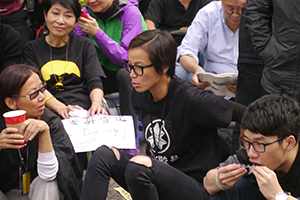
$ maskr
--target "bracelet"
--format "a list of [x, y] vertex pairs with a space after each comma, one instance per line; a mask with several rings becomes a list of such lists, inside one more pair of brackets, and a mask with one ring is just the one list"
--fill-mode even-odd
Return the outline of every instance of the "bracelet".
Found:
[[215, 178], [216, 183], [219, 189], [223, 190], [223, 191], [227, 189], [225, 188], [224, 188], [220, 185], [218, 176], [218, 172], [217, 171]]
[[96, 102], [99, 103], [103, 108], [103, 103], [101, 101], [97, 100], [92, 100], [92, 102]]
[[56, 98], [57, 97], [52, 96], [45, 99], [45, 105], [47, 101], [54, 98], [55, 100]]

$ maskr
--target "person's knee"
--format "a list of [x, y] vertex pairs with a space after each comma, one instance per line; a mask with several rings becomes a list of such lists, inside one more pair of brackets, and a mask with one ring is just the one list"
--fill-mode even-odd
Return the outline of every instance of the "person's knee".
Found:
[[93, 154], [88, 164], [88, 168], [92, 168], [97, 166], [101, 163], [107, 163], [115, 159], [120, 160], [120, 155], [119, 151], [115, 148], [113, 147], [109, 147], [104, 145], [102, 146], [101, 146], [93, 152]]
[[151, 167], [152, 166], [152, 162], [150, 158], [146, 156], [136, 156], [132, 158], [131, 157], [130, 161], [138, 164], [143, 165], [147, 167]]
[[126, 181], [129, 188], [135, 185], [138, 185], [142, 183], [143, 182], [149, 182], [150, 179], [151, 181], [152, 174], [151, 176], [151, 171], [152, 171], [150, 167], [152, 167], [152, 162], [150, 158], [145, 156], [136, 156], [132, 158], [131, 158], [126, 167], [125, 172]]
[[117, 151], [117, 149], [113, 147], [109, 147], [113, 152], [117, 160], [120, 160], [120, 153], [118, 149]]

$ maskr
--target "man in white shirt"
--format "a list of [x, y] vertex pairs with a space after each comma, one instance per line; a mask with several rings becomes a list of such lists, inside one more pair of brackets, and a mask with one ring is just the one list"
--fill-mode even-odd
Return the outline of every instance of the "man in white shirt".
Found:
[[[237, 73], [238, 45], [238, 36], [241, 13], [241, 8], [238, 3], [238, 0], [224, 0], [220, 1], [214, 1], [199, 10], [191, 25], [188, 29], [187, 33], [178, 49], [177, 59], [181, 66], [176, 66], [176, 75], [185, 80], [191, 81], [194, 85], [204, 88], [210, 85], [206, 82], [199, 82], [196, 73], [205, 71], [210, 72], [214, 72], [219, 74], [224, 73]], [[202, 51], [204, 49], [205, 57], [205, 62], [204, 66], [198, 66], [198, 53]]]

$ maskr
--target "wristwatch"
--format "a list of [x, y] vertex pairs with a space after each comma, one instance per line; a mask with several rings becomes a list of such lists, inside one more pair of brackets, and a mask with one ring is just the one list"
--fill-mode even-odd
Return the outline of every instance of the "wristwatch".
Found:
[[287, 200], [289, 196], [286, 192], [281, 192], [277, 194], [276, 193], [275, 200]]

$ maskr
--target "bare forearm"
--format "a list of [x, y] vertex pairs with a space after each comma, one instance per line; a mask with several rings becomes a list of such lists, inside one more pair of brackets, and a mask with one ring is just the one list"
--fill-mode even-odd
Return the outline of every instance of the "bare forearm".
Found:
[[103, 98], [103, 94], [104, 95], [102, 90], [98, 88], [93, 89], [90, 93], [90, 98], [92, 102], [95, 100], [102, 102]]
[[202, 67], [198, 65], [197, 61], [192, 57], [188, 55], [182, 55], [181, 57], [180, 55], [179, 61], [180, 65], [184, 68], [190, 72], [194, 74], [197, 72], [205, 72], [203, 68]]
[[47, 153], [53, 151], [53, 147], [50, 135], [49, 128], [48, 130], [44, 130], [46, 131], [40, 133], [39, 138], [39, 150], [37, 150], [41, 153]]
[[209, 171], [204, 178], [203, 183], [204, 181], [204, 187], [207, 191], [209, 194], [213, 195], [221, 191], [218, 187], [216, 183], [215, 178], [217, 171], [216, 169], [213, 169]]
[[145, 22], [147, 26], [148, 30], [155, 30], [156, 28], [155, 23], [153, 21], [146, 19]]

